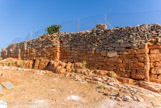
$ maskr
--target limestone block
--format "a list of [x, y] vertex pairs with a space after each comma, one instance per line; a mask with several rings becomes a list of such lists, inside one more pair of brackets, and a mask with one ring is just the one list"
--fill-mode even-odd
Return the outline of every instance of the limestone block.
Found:
[[66, 72], [66, 70], [60, 66], [58, 66], [57, 68], [56, 66], [55, 73], [61, 74]]
[[161, 53], [161, 49], [150, 49], [150, 54], [160, 54]]
[[161, 61], [155, 61], [157, 62], [152, 62], [153, 67], [161, 67]]
[[151, 62], [158, 61], [160, 61], [157, 54], [150, 54], [149, 57]]
[[34, 69], [38, 69], [39, 63], [40, 62], [37, 58], [37, 60], [35, 60], [34, 67]]
[[131, 75], [131, 73], [127, 72], [121, 72], [118, 74], [122, 77], [124, 77], [129, 78]]
[[135, 50], [130, 50], [129, 49], [128, 54], [136, 54], [138, 52]]
[[121, 77], [117, 77], [117, 80], [123, 83], [132, 84], [134, 84], [135, 81], [133, 79]]
[[111, 52], [113, 51], [107, 53], [107, 57], [117, 57], [118, 56], [117, 52]]
[[135, 71], [137, 70], [132, 70], [131, 77], [131, 78], [139, 80], [144, 79], [145, 79], [146, 70], [139, 70]]
[[83, 68], [83, 64], [82, 63], [78, 63], [78, 62], [74, 64], [74, 68], [78, 69], [82, 69]]
[[147, 56], [141, 56], [137, 58], [138, 62], [144, 63], [145, 62], [149, 62], [149, 57]]
[[149, 51], [148, 47], [147, 49], [138, 49], [137, 52], [139, 54], [145, 54], [149, 52]]
[[[161, 81], [161, 73], [159, 76], [158, 74], [158, 79], [160, 79]], [[156, 78], [155, 77], [155, 79], [156, 79]]]
[[158, 76], [156, 75], [150, 74], [150, 78], [154, 79], [158, 79]]
[[151, 73], [154, 74], [161, 74], [161, 67], [155, 67], [151, 69]]
[[105, 56], [103, 57], [107, 56], [107, 52], [106, 51], [102, 51], [100, 52], [101, 56]]

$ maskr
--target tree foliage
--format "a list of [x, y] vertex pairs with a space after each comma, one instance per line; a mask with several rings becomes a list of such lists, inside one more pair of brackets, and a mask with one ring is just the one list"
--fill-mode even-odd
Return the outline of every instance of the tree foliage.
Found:
[[46, 29], [48, 30], [46, 30], [48, 34], [51, 34], [59, 32], [59, 31], [61, 27], [61, 25], [51, 25], [51, 26]]

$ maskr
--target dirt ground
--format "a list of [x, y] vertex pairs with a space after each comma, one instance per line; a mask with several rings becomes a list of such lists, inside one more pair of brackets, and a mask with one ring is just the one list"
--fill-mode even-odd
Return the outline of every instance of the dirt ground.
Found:
[[[97, 90], [98, 85], [93, 84], [89, 83], [82, 83], [78, 81], [75, 81], [75, 79], [71, 77], [67, 77], [63, 75], [57, 74], [52, 73], [54, 72], [48, 71], [34, 70], [17, 68], [11, 67], [0, 67], [0, 76], [1, 74], [0, 82], [10, 81], [15, 87], [11, 89], [8, 90], [3, 87], [3, 91], [1, 92], [0, 93], [0, 101], [3, 101], [7, 103], [7, 108], [145, 108], [149, 107], [149, 108], [153, 107], [151, 103], [149, 102], [143, 101], [145, 102], [132, 101], [128, 102], [124, 101], [117, 101], [101, 94]], [[1, 103], [0, 103], [1, 106], [3, 104]]]

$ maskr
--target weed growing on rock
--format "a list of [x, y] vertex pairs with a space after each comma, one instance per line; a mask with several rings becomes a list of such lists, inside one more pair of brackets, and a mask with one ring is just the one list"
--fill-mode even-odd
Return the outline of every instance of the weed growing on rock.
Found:
[[82, 62], [82, 67], [83, 69], [87, 67], [86, 66], [87, 62], [85, 61]]
[[24, 61], [21, 61], [20, 63], [20, 67], [23, 68], [24, 68]]
[[104, 87], [104, 85], [100, 85], [96, 88], [99, 89], [103, 89]]
[[11, 66], [11, 64], [9, 63], [4, 64], [7, 66]]

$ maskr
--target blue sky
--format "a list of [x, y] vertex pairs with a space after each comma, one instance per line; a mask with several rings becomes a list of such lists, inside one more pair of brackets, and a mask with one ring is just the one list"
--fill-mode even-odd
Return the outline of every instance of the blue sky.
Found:
[[121, 27], [128, 26], [134, 26], [143, 24], [160, 23], [161, 25], [161, 0], [0, 0], [0, 35], [1, 39], [0, 48], [5, 47], [12, 42], [20, 38], [26, 39], [26, 36], [30, 36], [35, 37], [35, 35], [42, 34], [45, 28], [53, 24], [62, 24], [62, 31], [67, 32], [77, 32], [77, 19], [80, 18], [80, 29], [83, 30], [91, 29], [98, 23], [104, 23], [104, 14], [107, 14], [107, 19], [113, 27], [117, 26]]

